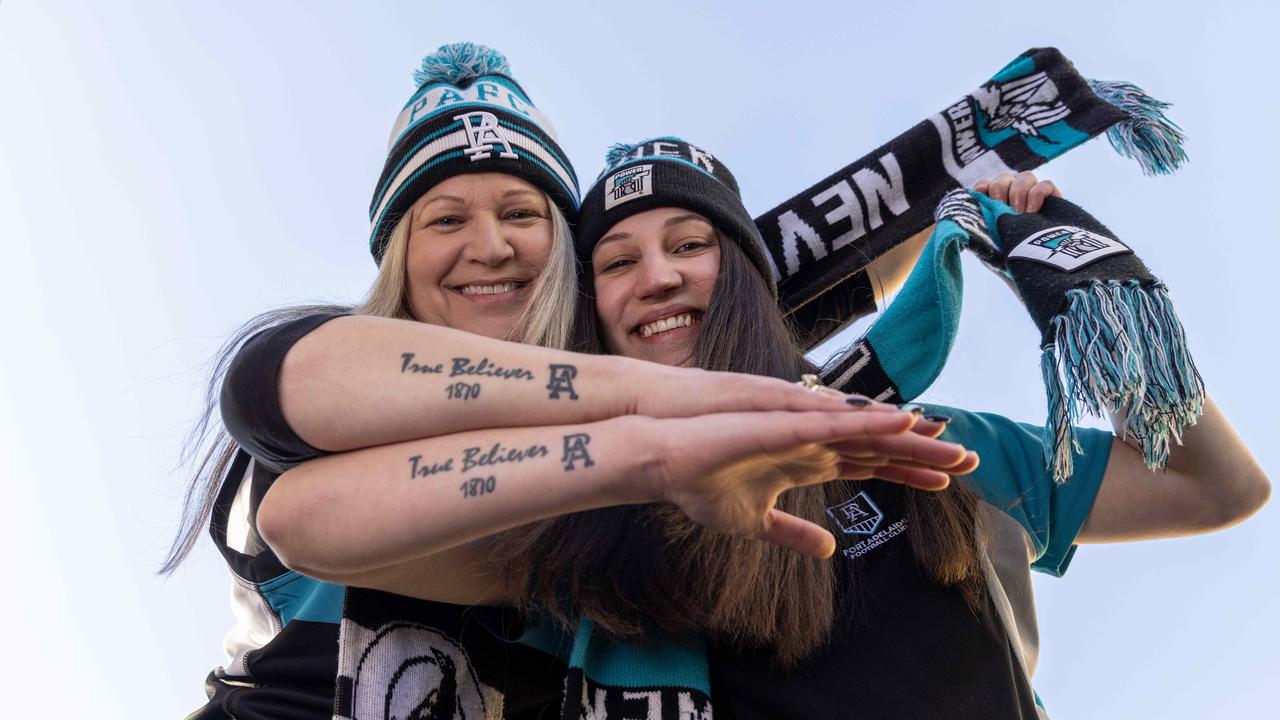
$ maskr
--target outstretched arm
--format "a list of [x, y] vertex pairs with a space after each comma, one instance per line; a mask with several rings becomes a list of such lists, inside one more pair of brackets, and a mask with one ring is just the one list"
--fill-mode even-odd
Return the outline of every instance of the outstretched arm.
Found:
[[1141, 451], [1116, 438], [1097, 498], [1077, 541], [1083, 543], [1116, 542], [1173, 537], [1209, 532], [1240, 523], [1265, 505], [1270, 493], [1270, 481], [1215, 403], [1207, 398], [1203, 414], [1197, 424], [1184, 431], [1183, 444], [1172, 448], [1166, 470], [1153, 472], [1144, 465]]
[[[1141, 450], [1123, 441], [1123, 418], [1112, 418], [1117, 434], [1096, 500], [1076, 542], [1098, 543], [1173, 537], [1209, 532], [1239, 523], [1260, 509], [1270, 496], [1270, 481], [1215, 403], [1206, 398], [1203, 416], [1183, 433], [1183, 445], [1172, 447], [1166, 469], [1154, 472], [1146, 467]], [[974, 189], [1008, 204], [1020, 212], [1037, 212], [1046, 198], [1063, 196], [1051, 181], [1039, 181], [1031, 172], [1003, 176], [978, 184]]]
[[286, 565], [313, 577], [456, 603], [500, 602], [506, 595], [502, 580], [486, 574], [477, 554], [484, 551], [479, 539], [537, 519], [613, 505], [658, 502], [676, 503], [694, 520], [718, 530], [761, 539], [816, 556], [829, 556], [835, 545], [830, 533], [814, 523], [774, 510], [777, 496], [790, 487], [844, 477], [867, 478], [873, 474], [928, 489], [945, 487], [949, 474], [969, 473], [978, 461], [959, 446], [909, 431], [916, 419], [909, 412], [731, 412], [685, 419], [621, 417], [588, 424], [478, 431], [345, 453], [308, 462], [280, 476], [263, 500], [256, 518], [260, 532]]
[[[763, 410], [848, 410], [843, 398], [808, 392], [780, 379], [666, 366], [613, 356], [586, 355], [506, 342], [421, 322], [364, 316], [333, 318], [294, 341], [279, 334], [253, 340], [241, 351], [224, 387], [222, 411], [236, 439], [252, 448], [259, 434], [278, 445], [298, 446], [294, 436], [315, 450], [342, 451], [478, 429], [590, 422], [628, 414], [676, 418], [715, 412]], [[290, 454], [299, 462], [317, 454], [304, 447]], [[892, 409], [875, 403], [869, 409], [883, 411]]]

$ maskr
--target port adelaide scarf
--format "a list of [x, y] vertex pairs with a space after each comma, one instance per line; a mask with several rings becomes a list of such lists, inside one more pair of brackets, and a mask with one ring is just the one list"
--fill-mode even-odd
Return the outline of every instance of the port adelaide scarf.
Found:
[[1089, 80], [1081, 76], [1063, 54], [1051, 47], [1024, 52], [974, 91], [780, 205], [755, 218], [766, 247], [782, 304], [808, 345], [816, 345], [849, 320], [875, 311], [873, 284], [865, 267], [932, 223], [932, 212], [946, 192], [1003, 174], [1031, 170], [1106, 131], [1112, 146], [1121, 154], [1136, 159], [1146, 174], [1170, 173], [1185, 161], [1180, 129], [1162, 113], [1167, 106], [1127, 82]]
[[1171, 444], [1201, 413], [1205, 397], [1202, 381], [1188, 350], [1185, 334], [1165, 288], [1130, 248], [1093, 216], [1071, 202], [1049, 197], [1039, 213], [1018, 213], [1006, 205], [970, 190], [954, 190], [946, 195], [936, 209], [937, 226], [897, 298], [856, 347], [861, 367], [851, 369], [845, 386], [872, 392], [881, 387], [867, 382], [894, 382], [886, 392], [912, 398], [923, 392], [941, 370], [956, 336], [962, 303], [961, 250], [970, 250], [1013, 284], [1040, 334], [1042, 371], [1049, 409], [1043, 438], [1046, 468], [1059, 483], [1071, 477], [1072, 450], [1079, 452], [1072, 427], [1083, 411], [1119, 414], [1125, 418], [1124, 433], [1139, 442], [1147, 465], [1154, 469], [1165, 465]]
[[1046, 466], [1059, 482], [1070, 476], [1075, 421], [1085, 412], [1125, 416], [1125, 434], [1139, 441], [1149, 468], [1164, 467], [1170, 446], [1202, 411], [1205, 391], [1165, 288], [1123, 242], [1089, 214], [1067, 201], [1052, 197], [1040, 213], [1023, 214], [964, 188], [999, 174], [1033, 169], [1104, 131], [1117, 151], [1138, 161], [1145, 174], [1168, 174], [1186, 161], [1181, 130], [1163, 114], [1167, 106], [1128, 83], [1084, 80], [1057, 49], [1035, 49], [1022, 54], [973, 93], [756, 220], [771, 259], [781, 299], [801, 337], [811, 344], [823, 340], [844, 323], [876, 309], [867, 265], [933, 222], [939, 223], [899, 295], [867, 334], [832, 360], [823, 374], [825, 384], [890, 402], [910, 401], [924, 392], [940, 373], [957, 331], [962, 297], [959, 252], [968, 248], [1012, 282], [1041, 333], [1041, 367], [1049, 406], [1044, 439]]

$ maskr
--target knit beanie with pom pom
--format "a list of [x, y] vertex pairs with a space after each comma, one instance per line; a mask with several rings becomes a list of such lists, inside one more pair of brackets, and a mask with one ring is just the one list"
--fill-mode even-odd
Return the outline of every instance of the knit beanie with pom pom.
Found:
[[513, 78], [507, 59], [494, 49], [472, 43], [447, 44], [425, 58], [414, 77], [418, 87], [395, 120], [391, 133], [387, 158], [370, 206], [371, 233], [369, 246], [376, 262], [380, 263], [392, 229], [413, 203], [433, 186], [450, 177], [464, 173], [498, 172], [520, 177], [546, 192], [568, 218], [576, 214], [579, 192], [575, 173], [564, 151], [558, 146], [552, 125]]

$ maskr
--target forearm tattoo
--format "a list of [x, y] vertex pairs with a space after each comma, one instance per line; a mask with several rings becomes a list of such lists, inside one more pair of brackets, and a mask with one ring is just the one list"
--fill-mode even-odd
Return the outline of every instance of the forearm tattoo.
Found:
[[475, 477], [465, 481], [459, 486], [464, 498], [475, 497], [492, 493], [496, 491], [496, 477], [491, 475], [484, 477]]
[[575, 462], [583, 460], [583, 467], [589, 467], [595, 465], [586, 448], [591, 439], [588, 433], [577, 433], [564, 436], [564, 451], [562, 459], [566, 471], [571, 471], [575, 469]]
[[[524, 447], [511, 447], [497, 441], [488, 446], [475, 446], [464, 448], [459, 456], [452, 456], [441, 459], [427, 459], [421, 454], [408, 457], [410, 479], [425, 478], [444, 473], [452, 473], [456, 470], [469, 475], [479, 468], [491, 468], [498, 465], [522, 463], [547, 457], [551, 454], [547, 445], [535, 443]], [[592, 437], [586, 433], [572, 433], [563, 436], [563, 455], [561, 459], [565, 472], [574, 470], [578, 467], [590, 467], [595, 464], [587, 449]], [[496, 493], [498, 479], [493, 475], [479, 477], [466, 477], [458, 487], [465, 499]]]
[[[452, 357], [448, 363], [419, 362], [415, 353], [406, 352], [400, 354], [402, 374], [417, 374], [442, 375], [452, 378], [474, 378], [481, 377], [508, 380], [533, 381], [537, 379], [531, 370], [520, 367], [507, 368], [493, 362], [487, 356], [474, 361], [469, 357]], [[548, 398], [555, 400], [565, 397], [570, 400], [579, 400], [573, 381], [578, 375], [577, 366], [570, 364], [550, 364], [548, 370], [549, 379], [545, 387], [549, 391]], [[481, 383], [457, 381], [446, 386], [445, 392], [448, 399], [465, 401], [480, 398]]]
[[578, 396], [573, 386], [573, 379], [578, 375], [576, 366], [568, 364], [550, 364], [549, 369], [550, 379], [546, 387], [549, 391], [549, 399], [560, 399], [562, 393], [567, 393], [569, 400], [577, 400]]

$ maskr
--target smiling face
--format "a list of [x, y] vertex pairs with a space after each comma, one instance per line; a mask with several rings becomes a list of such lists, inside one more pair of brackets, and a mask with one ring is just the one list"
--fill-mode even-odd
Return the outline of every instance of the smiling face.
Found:
[[497, 173], [462, 174], [440, 182], [419, 198], [409, 210], [410, 226], [406, 264], [409, 304], [416, 319], [494, 338], [507, 338], [528, 302], [533, 283], [545, 267], [552, 244], [553, 227], [547, 197], [532, 184], [512, 176]]
[[702, 319], [708, 309], [720, 267], [720, 237], [712, 225], [702, 216], [680, 208], [658, 208], [630, 216], [613, 226], [596, 245], [592, 255], [596, 310], [605, 344], [611, 353], [672, 365], [689, 365], [692, 360]]

